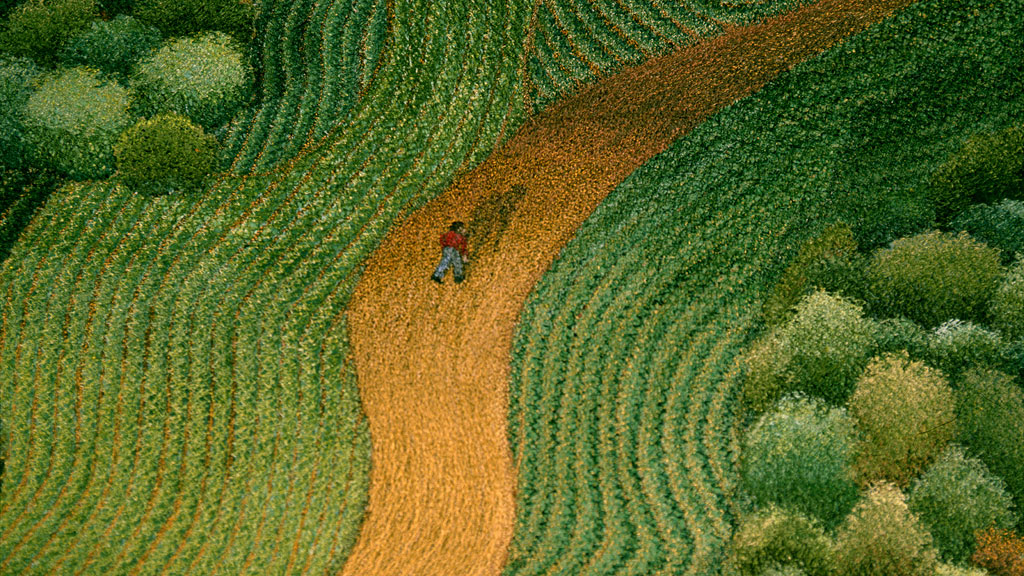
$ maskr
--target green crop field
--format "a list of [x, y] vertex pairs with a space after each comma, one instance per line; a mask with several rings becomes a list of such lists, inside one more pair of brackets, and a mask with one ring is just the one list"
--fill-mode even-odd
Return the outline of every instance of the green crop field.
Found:
[[736, 519], [746, 508], [738, 488], [739, 436], [744, 425], [736, 400], [743, 367], [738, 356], [757, 329], [761, 301], [802, 242], [837, 220], [851, 224], [863, 246], [879, 246], [929, 224], [934, 217], [922, 191], [929, 174], [972, 133], [995, 131], [1019, 121], [1024, 110], [1024, 21], [1019, 3], [923, 0], [891, 20], [806, 63], [709, 120], [629, 177], [584, 225], [527, 302], [513, 350], [510, 437], [519, 471], [518, 525], [506, 574], [710, 574], [721, 568]]

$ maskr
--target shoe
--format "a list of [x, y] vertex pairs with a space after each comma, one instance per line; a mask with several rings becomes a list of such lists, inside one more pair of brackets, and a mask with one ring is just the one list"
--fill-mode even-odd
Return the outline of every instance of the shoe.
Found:
[[437, 276], [432, 275], [431, 278], [432, 281], [438, 284], [442, 284], [442, 279], [437, 277]]
[[462, 276], [455, 276], [454, 278], [454, 282], [457, 284], [462, 283], [464, 279], [464, 277]]

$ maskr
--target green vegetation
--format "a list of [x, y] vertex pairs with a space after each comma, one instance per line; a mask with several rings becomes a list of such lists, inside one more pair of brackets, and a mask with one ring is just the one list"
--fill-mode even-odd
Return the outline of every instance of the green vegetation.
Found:
[[160, 43], [161, 37], [157, 29], [143, 24], [130, 16], [119, 15], [108, 21], [101, 20], [92, 22], [88, 28], [69, 40], [60, 53], [60, 61], [67, 66], [90, 66], [116, 78], [121, 81], [127, 80], [136, 62], [149, 55]]
[[987, 303], [995, 292], [1001, 273], [1000, 259], [998, 251], [979, 242], [965, 234], [954, 235], [933, 231], [895, 240], [892, 247], [876, 251], [867, 269], [872, 299], [879, 313], [892, 316], [904, 315], [928, 327], [934, 327], [950, 319], [984, 321]]
[[829, 408], [820, 401], [796, 397], [784, 399], [770, 412], [763, 415], [746, 433], [741, 468], [744, 488], [762, 507], [771, 503], [820, 519], [831, 529], [838, 524], [852, 508], [858, 497], [858, 488], [854, 481], [853, 468], [856, 433], [852, 419], [841, 408]]
[[215, 32], [193, 37], [181, 38], [170, 41], [152, 55], [144, 59], [136, 65], [131, 82], [136, 98], [136, 106], [140, 114], [147, 116], [172, 112], [186, 116], [208, 129], [217, 128], [229, 120], [237, 108], [247, 100], [251, 90], [252, 74], [240, 50], [227, 34]]
[[56, 62], [60, 50], [69, 40], [100, 17], [96, 0], [25, 0], [9, 13], [4, 27], [0, 34], [0, 49], [16, 56], [27, 57], [34, 59], [41, 64], [50, 65]]
[[964, 370], [972, 368], [1003, 368], [1006, 347], [1000, 334], [973, 323], [951, 320], [938, 327], [930, 337], [926, 363], [930, 366], [938, 369], [955, 381]]
[[796, 569], [807, 576], [831, 576], [831, 543], [823, 528], [810, 518], [772, 506], [743, 519], [733, 540], [734, 562], [742, 576], [764, 576], [768, 570]]
[[978, 547], [971, 559], [977, 564], [988, 570], [994, 576], [1024, 576], [1024, 538], [1010, 531], [992, 528], [978, 536]]
[[29, 60], [0, 57], [0, 167], [7, 169], [18, 169], [22, 167], [24, 152], [23, 134], [24, 130], [24, 112], [32, 92], [32, 88], [41, 71]]
[[758, 92], [713, 117], [626, 179], [582, 226], [528, 299], [513, 348], [509, 425], [510, 443], [519, 466], [518, 522], [506, 574], [569, 573], [718, 573], [728, 552], [732, 529], [744, 514], [739, 473], [741, 429], [747, 424], [738, 402], [745, 377], [745, 350], [758, 336], [760, 312], [765, 298], [804, 245], [838, 222], [846, 223], [864, 254], [933, 226], [934, 211], [922, 185], [970, 133], [998, 132], [1024, 111], [1015, 77], [1024, 45], [1020, 1], [992, 6], [979, 0], [922, 0], [889, 21], [790, 71]]
[[953, 230], [965, 231], [978, 240], [1001, 251], [1003, 263], [1009, 263], [1017, 253], [1024, 253], [1024, 202], [1019, 200], [1005, 199], [993, 204], [973, 204], [956, 216], [950, 225]]
[[1024, 257], [1020, 257], [1003, 279], [991, 302], [989, 312], [996, 327], [1009, 336], [1017, 338], [1024, 338]]
[[965, 456], [959, 447], [950, 447], [915, 481], [909, 493], [908, 502], [909, 509], [918, 517], [931, 535], [943, 559], [960, 563], [967, 561], [976, 547], [976, 534], [991, 527], [1010, 530], [1016, 523], [1016, 518], [1011, 510], [1012, 500], [1006, 492], [1000, 479], [992, 475], [981, 461]]
[[978, 134], [970, 136], [964, 143], [962, 148], [938, 168], [930, 179], [930, 194], [936, 206], [937, 216], [943, 220], [964, 210], [971, 202], [990, 203], [1007, 197], [1024, 198], [1024, 126], [1014, 126], [993, 134]]
[[123, 133], [115, 150], [119, 176], [131, 189], [150, 194], [156, 194], [174, 191], [192, 191], [202, 187], [204, 180], [214, 167], [216, 161], [217, 145], [216, 140], [186, 118], [175, 114], [165, 114], [141, 121]]
[[253, 36], [254, 3], [248, 0], [136, 0], [132, 4], [132, 14], [142, 22], [159, 29], [167, 37], [185, 36], [204, 31], [218, 31], [232, 35], [240, 42], [248, 42]]
[[932, 537], [908, 508], [904, 496], [896, 486], [884, 483], [871, 487], [864, 498], [857, 506], [837, 534], [835, 547], [834, 564], [835, 573], [845, 576], [934, 576], [937, 567], [936, 554], [932, 546]]
[[124, 87], [102, 80], [97, 72], [91, 69], [79, 67], [48, 74], [41, 81], [38, 89], [31, 94], [25, 107], [25, 141], [31, 155], [43, 166], [57, 170], [75, 179], [99, 178], [112, 174], [114, 167], [113, 146], [122, 131], [131, 124], [129, 93]]

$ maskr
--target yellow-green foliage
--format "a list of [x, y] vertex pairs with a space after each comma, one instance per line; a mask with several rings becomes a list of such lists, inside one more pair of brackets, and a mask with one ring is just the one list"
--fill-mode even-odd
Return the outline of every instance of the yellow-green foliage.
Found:
[[26, 0], [17, 6], [9, 15], [4, 28], [0, 34], [0, 48], [18, 56], [30, 57], [43, 64], [53, 64], [60, 49], [69, 39], [88, 26], [90, 22], [99, 18], [99, 12], [96, 0]]
[[820, 524], [809, 517], [772, 506], [743, 519], [733, 539], [733, 561], [741, 576], [762, 576], [769, 570], [783, 571], [796, 569], [808, 576], [829, 576], [831, 566], [831, 543]]
[[118, 173], [132, 189], [151, 194], [175, 191], [192, 191], [202, 186], [203, 180], [216, 164], [217, 140], [186, 118], [176, 114], [163, 114], [150, 119], [141, 121], [123, 133], [116, 148]]
[[115, 83], [103, 81], [95, 70], [79, 67], [49, 74], [42, 82], [40, 86], [30, 97], [26, 105], [25, 119], [26, 139], [30, 154], [41, 164], [63, 172], [75, 179], [97, 178], [106, 176], [114, 171], [114, 144], [119, 135], [130, 123], [128, 90]]
[[772, 289], [761, 308], [769, 327], [780, 324], [790, 318], [797, 301], [815, 287], [852, 296], [859, 284], [862, 264], [851, 229], [845, 223], [837, 223], [828, 227], [817, 236], [803, 244], [796, 259], [787, 267], [778, 283]]
[[932, 546], [932, 538], [908, 508], [904, 496], [896, 485], [882, 483], [871, 487], [837, 533], [834, 559], [835, 573], [839, 576], [934, 576], [937, 565], [936, 553]]
[[212, 32], [198, 36], [172, 40], [137, 65], [131, 83], [136, 92], [138, 111], [147, 116], [165, 112], [175, 112], [186, 116], [208, 129], [218, 127], [229, 119], [234, 112], [250, 95], [252, 75], [241, 51], [227, 34]]
[[961, 448], [952, 445], [944, 451], [928, 469], [914, 483], [908, 496], [908, 506], [920, 519], [934, 539], [936, 546], [945, 561], [967, 562], [976, 545], [976, 534], [992, 526], [1010, 530], [1016, 523], [1016, 518], [1011, 509], [1013, 505], [1011, 498], [1006, 492], [1002, 481], [991, 474], [986, 466], [979, 460], [965, 456]]
[[1022, 179], [1024, 167], [1024, 127], [1014, 126], [993, 134], [979, 134], [969, 137], [960, 150], [951, 156], [931, 175], [929, 191], [940, 219], [952, 216], [964, 209], [971, 201], [982, 202], [991, 202], [1007, 196], [1019, 196], [1024, 192]]
[[1017, 261], [1006, 274], [992, 299], [989, 310], [994, 325], [1006, 335], [1015, 338], [1024, 338], [1024, 257], [1019, 257]]
[[920, 472], [956, 434], [953, 394], [942, 373], [919, 362], [912, 362], [905, 353], [889, 355], [872, 360], [857, 384], [849, 403], [850, 414], [855, 418], [861, 436], [857, 468], [862, 481], [888, 480], [904, 486]]
[[880, 312], [888, 316], [904, 315], [928, 327], [933, 327], [952, 318], [984, 322], [987, 303], [995, 291], [1002, 272], [999, 251], [983, 244], [963, 233], [957, 235], [936, 231], [931, 231], [894, 241], [891, 247], [879, 250], [873, 255], [867, 270], [871, 298]]
[[748, 372], [743, 391], [745, 404], [754, 410], [763, 411], [786, 392], [799, 391], [835, 402], [842, 402], [847, 398], [856, 379], [866, 364], [874, 342], [874, 323], [863, 316], [861, 307], [842, 297], [818, 291], [805, 297], [796, 307], [794, 316], [785, 324], [774, 329], [751, 349], [747, 358]]

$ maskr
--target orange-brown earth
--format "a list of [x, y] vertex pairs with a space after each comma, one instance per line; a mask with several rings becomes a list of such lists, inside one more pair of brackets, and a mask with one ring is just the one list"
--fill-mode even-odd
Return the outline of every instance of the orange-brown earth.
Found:
[[[824, 0], [752, 26], [730, 28], [722, 35], [610, 77], [537, 116], [479, 167], [464, 175], [447, 191], [393, 229], [369, 262], [350, 307], [349, 324], [363, 404], [370, 424], [373, 462], [368, 510], [359, 539], [342, 573], [349, 575], [497, 575], [503, 568], [514, 527], [516, 472], [506, 434], [510, 350], [516, 322], [528, 293], [584, 220], [626, 176], [708, 116], [756, 90], [783, 71], [876, 22], [914, 0]], [[470, 222], [472, 261], [465, 284], [437, 286], [428, 279], [440, 255], [437, 238], [454, 218]]]

